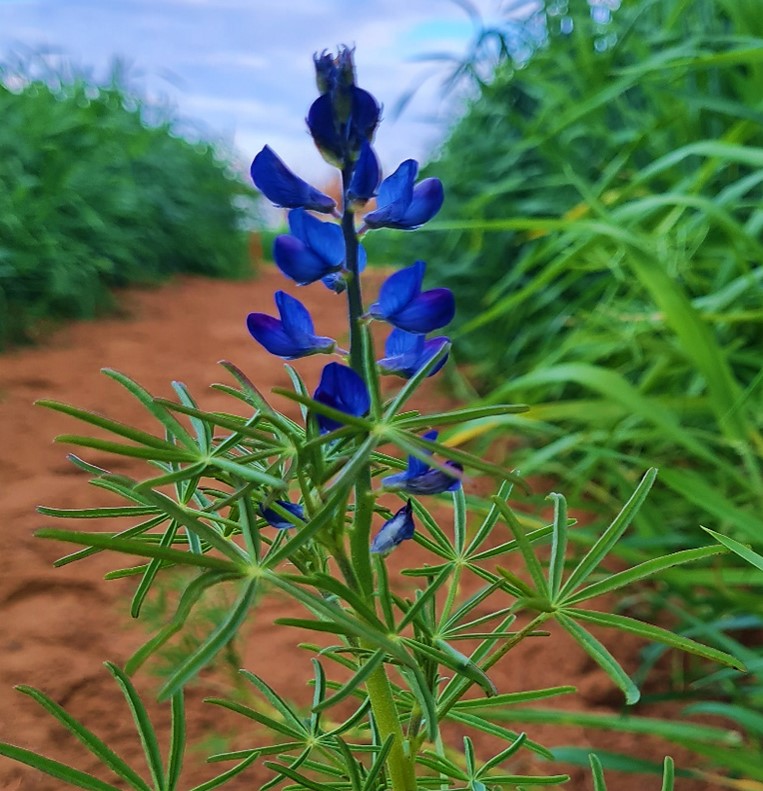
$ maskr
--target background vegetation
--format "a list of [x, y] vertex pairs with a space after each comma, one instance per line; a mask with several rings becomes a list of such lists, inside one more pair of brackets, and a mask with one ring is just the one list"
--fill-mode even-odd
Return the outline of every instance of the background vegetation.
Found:
[[[456, 338], [458, 359], [471, 365], [468, 380], [480, 402], [523, 401], [533, 406], [529, 414], [490, 420], [478, 430], [487, 445], [508, 434], [520, 443], [510, 460], [525, 473], [548, 474], [595, 514], [621, 499], [647, 464], [660, 467], [660, 483], [638, 518], [638, 532], [619, 549], [630, 560], [707, 543], [699, 523], [759, 549], [763, 546], [763, 478], [761, 471], [763, 400], [763, 22], [757, 0], [660, 0], [617, 3], [548, 2], [529, 23], [481, 32], [470, 56], [453, 75], [472, 79], [477, 95], [424, 175], [438, 175], [449, 187], [440, 220], [412, 238], [375, 237], [367, 242], [389, 260], [427, 259], [433, 281], [453, 287], [458, 299]], [[745, 655], [753, 672], [704, 678], [702, 667], [676, 668], [675, 696], [695, 701], [693, 711], [722, 713], [745, 732], [749, 750], [700, 750], [732, 774], [763, 781], [759, 759], [763, 729], [763, 657], [758, 640], [763, 622], [759, 575], [740, 561], [671, 572], [666, 587], [649, 588], [622, 605], [660, 612], [684, 634], [700, 635]], [[640, 675], [648, 674], [658, 652], [645, 656]]]
[[115, 75], [109, 85], [99, 85], [84, 77], [38, 74], [34, 63], [20, 69], [0, 66], [0, 324], [0, 348], [35, 335], [42, 321], [64, 317], [91, 317], [112, 307], [111, 287], [159, 282], [175, 272], [197, 272], [217, 276], [242, 276], [249, 270], [242, 222], [254, 197], [207, 142], [189, 142], [178, 135], [176, 118], [148, 106]]

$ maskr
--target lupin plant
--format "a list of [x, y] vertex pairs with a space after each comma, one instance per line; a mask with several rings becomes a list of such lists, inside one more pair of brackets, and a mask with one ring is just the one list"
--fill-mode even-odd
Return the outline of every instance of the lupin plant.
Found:
[[[238, 413], [204, 412], [182, 384], [174, 383], [178, 401], [156, 398], [121, 373], [105, 370], [152, 414], [161, 429], [156, 435], [72, 406], [46, 401], [40, 403], [116, 435], [116, 440], [66, 434], [57, 440], [112, 454], [147, 460], [158, 473], [139, 481], [70, 455], [71, 463], [92, 476], [91, 483], [124, 499], [126, 505], [75, 511], [44, 507], [43, 514], [62, 517], [125, 517], [134, 523], [115, 534], [45, 529], [39, 535], [81, 546], [57, 562], [61, 566], [107, 550], [144, 559], [107, 576], [139, 578], [130, 610], [137, 618], [154, 583], [181, 567], [192, 571], [173, 618], [121, 667], [107, 665], [126, 697], [144, 746], [150, 777], [146, 779], [41, 691], [22, 686], [129, 787], [141, 791], [180, 790], [184, 745], [183, 687], [237, 634], [265, 596], [287, 596], [305, 611], [304, 617], [281, 617], [276, 623], [318, 633], [328, 645], [302, 646], [312, 653], [313, 702], [307, 713], [288, 701], [257, 672], [242, 670], [258, 703], [216, 698], [207, 702], [232, 710], [251, 723], [253, 745], [210, 758], [238, 763], [192, 791], [221, 787], [259, 760], [271, 775], [262, 787], [335, 791], [526, 788], [565, 783], [565, 774], [527, 775], [512, 769], [520, 751], [552, 758], [544, 746], [499, 724], [502, 708], [575, 692], [565, 684], [532, 691], [496, 688], [489, 671], [525, 640], [546, 637], [551, 623], [566, 631], [621, 689], [628, 705], [639, 700], [638, 688], [589, 626], [610, 627], [738, 668], [737, 658], [654, 625], [583, 605], [672, 566], [726, 551], [718, 545], [682, 551], [610, 574], [602, 564], [646, 498], [657, 471], [649, 470], [613, 521], [576, 561], [568, 550], [569, 517], [564, 496], [552, 493], [553, 520], [530, 524], [508, 504], [515, 488], [528, 488], [518, 473], [441, 440], [438, 431], [492, 416], [523, 411], [521, 404], [482, 407], [427, 414], [407, 406], [421, 384], [440, 370], [450, 353], [450, 340], [440, 332], [454, 316], [455, 297], [447, 288], [422, 289], [426, 263], [417, 261], [390, 275], [376, 301], [367, 307], [360, 284], [366, 257], [359, 240], [363, 233], [382, 227], [411, 231], [435, 217], [443, 201], [443, 185], [436, 179], [417, 180], [418, 163], [408, 159], [384, 180], [372, 144], [380, 116], [380, 103], [356, 84], [353, 50], [341, 47], [336, 57], [325, 52], [314, 57], [319, 94], [306, 119], [318, 151], [341, 172], [342, 205], [295, 175], [267, 145], [250, 167], [254, 183], [272, 203], [289, 210], [289, 232], [275, 239], [274, 259], [283, 274], [300, 285], [321, 282], [348, 306], [349, 350], [318, 334], [303, 303], [279, 290], [274, 296], [278, 317], [254, 312], [247, 319], [248, 332], [270, 353], [289, 361], [316, 354], [339, 356], [326, 364], [312, 393], [297, 371], [287, 366], [293, 387], [272, 392], [299, 405], [298, 421], [275, 409], [239, 367], [222, 362], [236, 384], [213, 385], [238, 401]], [[167, 758], [129, 676], [180, 629], [205, 590], [223, 583], [237, 587], [235, 601], [211, 634], [173, 669], [158, 695], [171, 704], [172, 728]], [[117, 786], [25, 749], [3, 743], [0, 752], [82, 789], [113, 790]], [[496, 478], [496, 493], [486, 500], [465, 495], [464, 488], [474, 473]], [[369, 326], [375, 321], [389, 326], [384, 352], [376, 352]], [[401, 575], [387, 573], [391, 552], [415, 558]], [[478, 746], [482, 733], [505, 741], [505, 748], [489, 756]], [[446, 722], [466, 733], [460, 749], [442, 730]], [[404, 380], [392, 396], [379, 384], [382, 374]], [[591, 757], [595, 790], [605, 789], [601, 764]], [[666, 759], [662, 790], [673, 788], [673, 764]], [[376, 206], [360, 220], [358, 215], [373, 198]], [[259, 725], [273, 734], [262, 743]]]

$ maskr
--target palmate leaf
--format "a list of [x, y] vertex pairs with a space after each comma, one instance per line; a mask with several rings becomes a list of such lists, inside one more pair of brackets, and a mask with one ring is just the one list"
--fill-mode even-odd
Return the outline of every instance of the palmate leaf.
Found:
[[[182, 764], [185, 741], [185, 730], [182, 692], [178, 692], [172, 702], [172, 731], [169, 764], [165, 775], [155, 731], [137, 691], [124, 671], [112, 663], [106, 661], [105, 666], [119, 685], [130, 710], [152, 779], [151, 784], [146, 781], [98, 737], [42, 692], [30, 687], [19, 687], [20, 691], [28, 695], [41, 705], [73, 735], [105, 766], [136, 791], [175, 791]], [[7, 744], [0, 743], [0, 754], [25, 764], [68, 784], [86, 791], [118, 791], [118, 787], [78, 770], [30, 751]]]
[[234, 638], [249, 612], [258, 582], [256, 578], [247, 581], [242, 587], [236, 601], [224, 618], [195, 651], [188, 656], [175, 667], [171, 675], [160, 690], [158, 696], [159, 700], [164, 700], [175, 694], [192, 678], [221, 650]]
[[573, 638], [578, 644], [607, 674], [610, 678], [623, 692], [627, 703], [633, 705], [641, 698], [639, 690], [617, 661], [600, 641], [573, 619], [562, 612], [558, 612], [554, 615], [557, 621]]
[[569, 618], [602, 626], [615, 628], [653, 641], [658, 642], [736, 669], [742, 671], [746, 670], [745, 664], [735, 657], [725, 652], [704, 645], [669, 630], [628, 617], [612, 613], [606, 613], [567, 607], [564, 611]]

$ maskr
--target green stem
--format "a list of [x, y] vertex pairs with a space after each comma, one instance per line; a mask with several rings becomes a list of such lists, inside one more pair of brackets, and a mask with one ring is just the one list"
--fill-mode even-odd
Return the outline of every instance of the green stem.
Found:
[[[367, 679], [366, 686], [375, 720], [382, 740], [392, 736], [393, 740], [386, 764], [393, 791], [417, 791], [413, 764], [405, 749], [405, 742], [401, 723], [386, 670], [382, 663]], [[347, 561], [342, 552], [337, 560], [350, 586], [357, 585], [366, 601], [374, 603], [374, 584], [369, 545], [374, 505], [370, 466], [366, 465], [359, 474], [355, 487], [355, 512], [350, 540], [351, 568], [345, 568]], [[345, 265], [349, 272], [347, 288], [350, 335], [350, 367], [364, 379], [361, 319], [364, 312], [358, 267], [358, 242], [353, 211], [348, 208], [345, 201], [341, 224], [345, 245]], [[342, 173], [343, 195], [346, 195], [353, 168], [346, 167]], [[367, 646], [373, 653], [373, 647]]]

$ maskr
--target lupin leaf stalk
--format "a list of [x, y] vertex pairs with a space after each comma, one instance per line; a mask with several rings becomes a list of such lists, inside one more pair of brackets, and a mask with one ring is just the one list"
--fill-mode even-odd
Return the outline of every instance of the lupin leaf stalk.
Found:
[[[325, 365], [312, 396], [296, 369], [287, 367], [293, 387], [272, 391], [300, 405], [301, 421], [277, 412], [239, 367], [222, 363], [237, 385], [215, 385], [249, 410], [247, 416], [202, 410], [182, 384], [174, 383], [178, 401], [155, 398], [126, 375], [104, 370], [159, 422], [155, 434], [85, 410], [46, 400], [42, 405], [97, 427], [100, 436], [63, 435], [57, 439], [111, 455], [143, 458], [151, 464], [151, 477], [138, 481], [71, 455], [72, 464], [126, 503], [121, 508], [40, 509], [50, 517], [132, 519], [130, 527], [117, 533], [45, 529], [39, 535], [75, 544], [79, 549], [58, 561], [61, 566], [105, 550], [141, 558], [133, 568], [118, 567], [109, 577], [140, 576], [130, 610], [137, 618], [154, 583], [180, 566], [191, 572], [174, 616], [120, 668], [108, 664], [132, 711], [151, 776], [147, 782], [91, 732], [38, 690], [20, 686], [131, 788], [179, 791], [185, 732], [183, 686], [235, 637], [262, 597], [275, 592], [304, 607], [310, 617], [278, 619], [278, 624], [334, 635], [336, 645], [312, 648], [314, 700], [307, 718], [255, 672], [241, 670], [260, 704], [216, 698], [208, 700], [270, 729], [273, 743], [213, 756], [213, 760], [236, 760], [235, 766], [190, 791], [220, 788], [259, 760], [272, 775], [264, 790], [284, 782], [318, 791], [414, 791], [418, 788], [514, 789], [564, 783], [566, 775], [527, 776], [511, 773], [510, 761], [521, 748], [551, 758], [545, 747], [499, 724], [508, 707], [575, 691], [568, 686], [517, 692], [498, 690], [487, 672], [524, 640], [544, 637], [551, 622], [563, 630], [603, 669], [631, 705], [639, 699], [639, 689], [589, 626], [610, 627], [743, 670], [738, 658], [646, 622], [584, 606], [591, 600], [684, 562], [705, 560], [727, 550], [720, 544], [685, 550], [610, 574], [604, 561], [637, 514], [657, 475], [649, 470], [621, 510], [580, 559], [570, 558], [566, 500], [553, 493], [554, 520], [529, 526], [508, 505], [515, 488], [527, 488], [518, 473], [439, 440], [439, 429], [523, 411], [523, 405], [480, 406], [427, 415], [406, 407], [417, 388], [444, 365], [451, 346], [447, 336], [426, 337], [452, 320], [456, 302], [448, 289], [423, 289], [424, 261], [411, 263], [386, 279], [377, 301], [366, 310], [360, 284], [366, 256], [358, 236], [379, 226], [411, 231], [435, 216], [443, 201], [443, 187], [435, 178], [416, 182], [418, 166], [408, 159], [383, 181], [372, 145], [381, 112], [377, 100], [356, 85], [352, 50], [343, 47], [335, 57], [325, 52], [314, 57], [319, 95], [307, 114], [308, 127], [319, 150], [342, 174], [342, 205], [298, 177], [267, 146], [253, 159], [253, 181], [272, 202], [289, 210], [289, 231], [275, 241], [274, 259], [281, 271], [300, 286], [320, 282], [346, 302], [351, 345], [347, 353], [317, 331], [304, 304], [280, 290], [274, 294], [278, 317], [253, 312], [246, 321], [253, 339], [287, 361], [318, 354], [340, 355]], [[158, 696], [171, 704], [172, 730], [166, 768], [155, 731], [129, 677], [183, 628], [187, 616], [209, 588], [222, 584], [238, 588], [232, 605], [198, 647], [173, 666]], [[0, 754], [36, 768], [75, 788], [116, 790], [116, 786], [23, 748], [0, 743]], [[508, 745], [492, 757], [480, 758], [468, 735], [460, 753], [446, 746], [440, 728], [442, 722], [503, 739]], [[389, 552], [403, 553], [413, 540], [428, 554], [425, 565], [407, 570], [405, 595], [385, 567]], [[498, 478], [498, 492], [469, 513], [462, 483], [468, 470]], [[367, 322], [384, 321], [392, 328], [378, 361]], [[451, 498], [452, 521], [434, 516], [426, 500], [439, 494]], [[378, 381], [381, 374], [404, 379], [397, 393], [385, 401]], [[596, 791], [605, 789], [601, 765], [591, 758]], [[507, 568], [503, 558], [513, 552], [523, 566], [521, 573]], [[662, 791], [672, 790], [673, 765], [666, 761]], [[359, 225], [356, 215], [373, 196], [377, 205]], [[329, 680], [325, 666], [341, 665], [344, 681]], [[469, 575], [479, 587], [463, 596], [460, 581]], [[722, 743], [727, 732], [703, 727], [713, 743]], [[403, 507], [387, 508], [378, 497], [400, 498]], [[344, 719], [335, 712], [351, 703], [357, 704]], [[394, 446], [397, 457], [381, 451], [381, 446]]]

